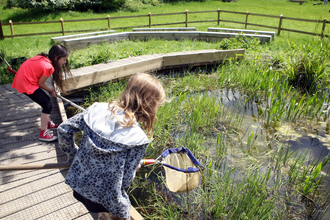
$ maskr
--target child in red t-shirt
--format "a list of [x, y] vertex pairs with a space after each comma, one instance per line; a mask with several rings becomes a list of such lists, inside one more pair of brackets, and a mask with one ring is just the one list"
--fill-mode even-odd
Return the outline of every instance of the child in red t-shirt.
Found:
[[64, 92], [64, 86], [63, 79], [65, 79], [67, 74], [71, 74], [68, 62], [69, 51], [63, 45], [57, 44], [50, 49], [48, 54], [42, 53], [25, 61], [19, 68], [12, 84], [12, 87], [16, 89], [18, 92], [26, 94], [30, 98], [42, 107], [41, 120], [41, 130], [38, 138], [43, 141], [53, 141], [57, 139], [57, 137], [50, 134], [48, 129], [59, 127], [52, 122], [51, 122], [49, 117], [52, 109], [52, 105], [50, 102], [50, 98], [42, 89], [48, 91], [50, 96], [56, 97], [56, 93], [55, 90], [46, 85], [46, 80], [53, 74], [53, 81], [55, 82], [62, 92]]

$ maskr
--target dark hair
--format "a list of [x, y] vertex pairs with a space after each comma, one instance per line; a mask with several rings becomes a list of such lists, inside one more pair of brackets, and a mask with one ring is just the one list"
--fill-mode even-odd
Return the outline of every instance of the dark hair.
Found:
[[[67, 75], [68, 75], [72, 76], [70, 71], [69, 62], [67, 61], [62, 67], [62, 69], [58, 64], [58, 59], [65, 57], [69, 55], [69, 53], [68, 49], [64, 46], [60, 44], [55, 44], [57, 45], [52, 46], [48, 54], [43, 53], [39, 54], [46, 57], [52, 62], [52, 64], [54, 68], [53, 79], [54, 81], [60, 89], [61, 91], [65, 93], [64, 88], [67, 86], [63, 84], [63, 80], [67, 81], [66, 80]], [[66, 74], [61, 74], [64, 73]]]

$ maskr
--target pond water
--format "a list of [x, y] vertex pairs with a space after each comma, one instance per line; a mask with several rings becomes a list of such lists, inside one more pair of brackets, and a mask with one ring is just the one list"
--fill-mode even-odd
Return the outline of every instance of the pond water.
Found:
[[[246, 143], [252, 131], [256, 137], [257, 135], [255, 145], [260, 149], [256, 152], [266, 153], [272, 149], [271, 142], [272, 139], [276, 138], [276, 141], [285, 145], [289, 145], [292, 151], [303, 153], [307, 150], [309, 151], [308, 155], [313, 159], [322, 161], [330, 153], [330, 128], [329, 109], [325, 110], [321, 118], [315, 118], [313, 121], [305, 119], [300, 119], [293, 123], [283, 123], [276, 127], [264, 128], [263, 126], [264, 118], [258, 109], [257, 101], [246, 96], [238, 90], [228, 89], [229, 90], [213, 91], [208, 93], [218, 96], [221, 103], [230, 108], [239, 110], [244, 116], [243, 118], [242, 129], [245, 133], [244, 138]], [[328, 173], [327, 178], [329, 182], [330, 166], [329, 165], [322, 171]]]
[[[313, 160], [321, 161], [330, 153], [330, 133], [329, 112], [325, 112], [321, 118], [315, 118], [314, 120], [300, 119], [293, 123], [282, 123], [272, 127], [264, 128], [264, 114], [259, 110], [260, 106], [260, 98], [256, 100], [243, 94], [239, 90], [227, 89], [228, 90], [210, 91], [207, 94], [218, 97], [219, 102], [228, 108], [236, 111], [243, 116], [242, 125], [240, 129], [242, 134], [237, 143], [247, 144], [248, 140], [252, 135], [254, 137], [253, 148], [251, 152], [251, 157], [247, 159], [246, 154], [240, 151], [235, 147], [231, 147], [230, 151], [223, 162], [230, 164], [239, 164], [243, 167], [253, 160], [260, 162], [269, 160], [268, 153], [275, 150], [278, 143], [282, 144], [286, 146], [290, 146], [291, 150], [303, 154], [308, 150], [308, 156]], [[148, 178], [146, 184], [153, 184], [158, 188], [159, 192], [169, 198], [174, 198], [171, 193], [166, 189], [158, 175], [164, 172], [159, 166]], [[325, 173], [325, 186], [327, 191], [330, 191], [329, 182], [330, 167], [328, 163], [322, 171]], [[135, 197], [139, 197], [140, 202], [144, 198], [147, 203], [149, 194], [143, 190], [138, 190], [133, 193]], [[75, 97], [72, 101], [79, 104], [85, 100]], [[142, 168], [141, 173], [149, 173], [151, 168]], [[67, 110], [70, 108], [69, 105], [65, 105]], [[213, 144], [216, 140], [209, 140]], [[325, 218], [330, 218], [329, 213]]]
[[[276, 139], [276, 142], [290, 147], [291, 150], [301, 154], [304, 154], [307, 150], [310, 161], [323, 161], [325, 157], [329, 156], [330, 148], [330, 124], [328, 103], [324, 103], [325, 108], [321, 117], [310, 120], [302, 118], [293, 123], [284, 122], [274, 127], [266, 128], [263, 126], [264, 122], [263, 111], [258, 111], [260, 100], [257, 101], [250, 97], [247, 97], [238, 90], [227, 89], [216, 92], [213, 91], [209, 93], [219, 97], [220, 102], [232, 109], [239, 109], [240, 113], [244, 115], [242, 125], [242, 129], [246, 131], [243, 140], [247, 142], [252, 132], [256, 137], [254, 145], [257, 149], [254, 153], [267, 155], [270, 151], [274, 150], [272, 144], [272, 140]], [[328, 163], [322, 170], [324, 177], [324, 183], [323, 187], [328, 193], [330, 190], [330, 164]], [[324, 216], [324, 219], [330, 219], [330, 212]], [[255, 157], [262, 160], [267, 158], [255, 155]]]

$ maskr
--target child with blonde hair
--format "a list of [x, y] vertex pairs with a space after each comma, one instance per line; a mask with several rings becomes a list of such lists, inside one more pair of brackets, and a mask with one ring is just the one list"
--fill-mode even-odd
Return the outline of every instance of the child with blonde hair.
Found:
[[[119, 101], [115, 101], [108, 103], [95, 103], [82, 113], [78, 114], [64, 122], [58, 127], [59, 139], [59, 146], [68, 156], [69, 162], [73, 162], [71, 166], [65, 181], [74, 191], [74, 197], [85, 205], [90, 212], [103, 213], [103, 217], [107, 215], [114, 216], [107, 219], [130, 219], [130, 202], [125, 190], [132, 182], [135, 176], [135, 173], [144, 154], [146, 148], [150, 142], [148, 137], [152, 137], [154, 124], [157, 120], [156, 113], [159, 107], [165, 101], [165, 92], [162, 85], [153, 75], [145, 73], [138, 73], [131, 76], [123, 93]], [[75, 146], [74, 134], [79, 131], [84, 131], [79, 148]]]

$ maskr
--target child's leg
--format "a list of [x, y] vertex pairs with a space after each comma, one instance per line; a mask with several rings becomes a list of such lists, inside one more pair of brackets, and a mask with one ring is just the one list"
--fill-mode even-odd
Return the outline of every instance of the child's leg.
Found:
[[41, 113], [41, 130], [45, 130], [47, 129], [47, 125], [50, 120], [50, 114]]
[[52, 109], [52, 105], [50, 102], [50, 98], [42, 89], [38, 88], [33, 94], [27, 95], [30, 98], [35, 102], [39, 104], [42, 108], [41, 121], [41, 130], [46, 130], [47, 128], [47, 124], [50, 120], [50, 118], [49, 117]]
[[57, 139], [57, 137], [53, 135], [48, 132], [47, 125], [49, 121], [49, 117], [52, 109], [52, 105], [50, 102], [50, 97], [43, 91], [39, 88], [32, 94], [26, 95], [42, 107], [41, 122], [41, 128], [39, 136], [39, 140], [46, 141], [53, 141]]

